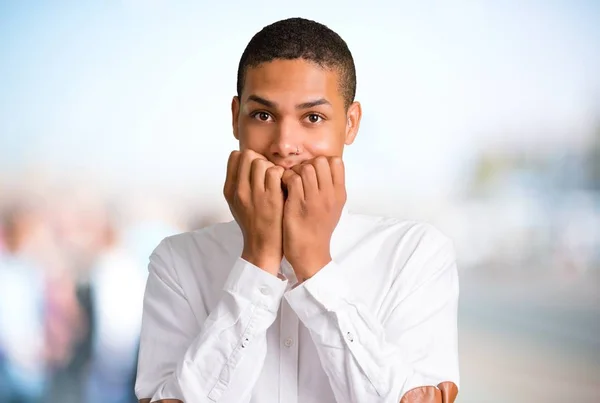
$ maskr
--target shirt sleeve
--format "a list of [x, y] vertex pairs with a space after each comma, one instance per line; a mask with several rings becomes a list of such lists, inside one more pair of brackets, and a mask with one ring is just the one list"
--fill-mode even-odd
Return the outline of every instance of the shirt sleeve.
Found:
[[[433, 248], [416, 249], [403, 264], [403, 269], [417, 274], [402, 277], [411, 281], [394, 281], [386, 295], [386, 299], [392, 308], [386, 318], [381, 319], [361, 302], [360, 296], [352, 293], [342, 266], [332, 262], [303, 283], [284, 295], [303, 323], [309, 330], [337, 401], [352, 403], [398, 403], [407, 392], [419, 387], [440, 385], [443, 381], [459, 385], [457, 331], [458, 277], [452, 243], [444, 237], [445, 241]], [[365, 271], [365, 285], [370, 281]]]
[[218, 401], [223, 403], [246, 402], [250, 400], [252, 389], [257, 380], [266, 355], [266, 331], [275, 319], [287, 283], [240, 258], [235, 263], [224, 285], [219, 302], [208, 316], [198, 318], [192, 309], [180, 284], [173, 266], [172, 252], [167, 237], [155, 250], [150, 257], [149, 272], [144, 299], [144, 305], [135, 391], [138, 399], [151, 398], [152, 402], [163, 399], [177, 399], [187, 402], [200, 403]]

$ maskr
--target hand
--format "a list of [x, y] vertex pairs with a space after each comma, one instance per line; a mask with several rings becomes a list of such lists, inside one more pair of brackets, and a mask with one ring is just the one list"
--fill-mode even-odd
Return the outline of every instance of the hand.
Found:
[[283, 255], [282, 234], [282, 221], [284, 201], [283, 192], [281, 186], [281, 179], [285, 169], [270, 162], [263, 156], [250, 150], [232, 152], [229, 158], [227, 169], [227, 175], [223, 192], [232, 213], [243, 233], [244, 245], [241, 258], [272, 274], [277, 276]]
[[340, 157], [318, 157], [285, 171], [282, 178], [283, 185], [287, 188], [288, 196], [284, 206], [283, 221], [283, 250], [285, 256], [293, 268], [300, 283], [312, 276], [331, 261], [330, 244], [332, 234], [340, 218], [343, 207], [346, 201], [345, 176], [343, 163]]

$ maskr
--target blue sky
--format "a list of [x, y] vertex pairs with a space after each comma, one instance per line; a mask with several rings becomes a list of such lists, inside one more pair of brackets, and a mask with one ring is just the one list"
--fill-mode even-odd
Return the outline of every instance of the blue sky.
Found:
[[415, 192], [446, 191], [461, 173], [465, 162], [485, 146], [529, 146], [539, 141], [561, 144], [583, 140], [600, 103], [600, 1], [380, 2], [319, 2], [311, 0], [287, 6], [280, 2], [226, 2], [128, 1], [84, 2], [0, 1], [0, 170], [10, 176], [37, 165], [66, 177], [76, 170], [106, 177], [108, 181], [138, 180], [184, 186], [189, 181], [217, 189], [222, 179], [214, 174], [214, 166], [224, 166], [226, 155], [235, 146], [230, 129], [229, 103], [234, 92], [236, 63], [248, 39], [261, 27], [277, 19], [299, 14], [328, 24], [345, 38], [354, 54], [358, 70], [358, 97], [366, 111], [360, 136], [347, 155], [358, 184], [384, 169], [390, 172], [398, 185]]

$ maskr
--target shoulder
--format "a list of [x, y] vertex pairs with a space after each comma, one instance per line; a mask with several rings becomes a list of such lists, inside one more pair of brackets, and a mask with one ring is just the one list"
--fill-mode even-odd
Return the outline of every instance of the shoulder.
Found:
[[437, 249], [447, 247], [452, 247], [452, 242], [450, 238], [435, 226], [429, 223], [421, 221], [401, 219], [401, 218], [352, 213], [348, 215], [348, 221], [350, 225], [360, 229], [359, 233], [364, 234], [364, 236], [378, 236], [399, 246], [401, 245], [403, 250], [410, 249]]
[[371, 243], [378, 246], [383, 254], [389, 255], [390, 263], [400, 272], [411, 277], [420, 277], [434, 275], [436, 271], [445, 270], [452, 266], [455, 261], [454, 244], [448, 236], [435, 226], [427, 222], [390, 217], [361, 214], [350, 214], [348, 220], [362, 239], [357, 240], [358, 243]]
[[242, 240], [242, 235], [238, 225], [234, 220], [226, 223], [219, 223], [208, 226], [198, 230], [181, 233], [169, 236], [163, 239], [154, 250], [152, 254], [162, 256], [170, 255], [170, 259], [181, 257], [193, 258], [200, 254], [211, 252], [218, 250], [224, 252], [234, 249]]
[[238, 224], [234, 221], [223, 223], [218, 223], [193, 231], [181, 233], [167, 237], [162, 242], [170, 248], [172, 253], [178, 254], [182, 254], [206, 251], [213, 251], [214, 249], [227, 250], [231, 248], [241, 241], [241, 233]]
[[234, 220], [229, 222], [214, 224], [198, 230], [180, 233], [166, 237], [155, 248], [150, 256], [150, 264], [149, 269], [164, 267], [168, 271], [177, 271], [189, 269], [194, 270], [214, 259], [222, 260], [235, 257], [242, 245], [242, 235], [238, 225]]

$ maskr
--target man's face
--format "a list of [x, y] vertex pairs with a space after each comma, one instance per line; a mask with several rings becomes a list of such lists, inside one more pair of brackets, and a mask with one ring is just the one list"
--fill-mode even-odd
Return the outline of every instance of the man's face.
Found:
[[234, 97], [232, 104], [232, 114], [234, 135], [239, 140], [240, 150], [250, 149], [263, 155], [275, 164], [288, 168], [304, 161], [320, 156], [342, 156], [344, 145], [352, 143], [357, 133], [361, 115], [360, 103], [355, 102], [346, 110], [343, 97], [340, 91], [337, 70], [324, 69], [313, 63], [302, 59], [294, 60], [275, 60], [247, 70], [241, 99]]

